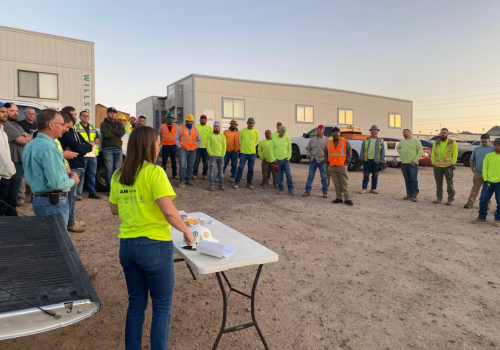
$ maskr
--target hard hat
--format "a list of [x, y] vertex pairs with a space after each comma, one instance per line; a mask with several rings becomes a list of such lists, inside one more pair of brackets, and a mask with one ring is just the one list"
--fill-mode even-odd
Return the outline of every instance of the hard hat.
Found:
[[175, 119], [175, 117], [173, 113], [172, 112], [168, 112], [166, 116], [167, 118], [171, 118]]
[[185, 120], [188, 121], [194, 121], [194, 116], [191, 114], [187, 114]]
[[234, 124], [238, 125], [238, 123], [236, 119], [234, 117], [230, 122], [230, 124]]
[[120, 115], [117, 119], [127, 120], [125, 116], [124, 115]]
[[369, 131], [374, 130], [380, 131], [380, 130], [377, 125], [372, 125], [370, 129], [369, 130]]
[[[191, 244], [192, 248], [190, 249], [196, 249], [197, 244], [202, 240], [210, 241], [213, 242], [218, 243], [219, 241], [212, 236], [210, 230], [203, 225], [199, 224], [197, 224], [192, 226], [188, 226], [188, 228], [191, 233], [195, 239], [195, 241]], [[181, 247], [184, 247], [189, 246], [188, 245], [185, 240], [184, 238]]]

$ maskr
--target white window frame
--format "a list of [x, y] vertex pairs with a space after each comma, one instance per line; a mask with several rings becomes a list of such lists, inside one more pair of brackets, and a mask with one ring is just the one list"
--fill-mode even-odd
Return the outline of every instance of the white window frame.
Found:
[[[295, 123], [304, 124], [314, 124], [314, 106], [312, 105], [296, 104], [295, 107]], [[312, 110], [312, 121], [309, 121], [311, 122], [305, 120], [306, 110], [306, 108], [311, 108]], [[299, 121], [298, 118], [298, 108], [300, 107], [304, 108], [304, 119], [303, 121]]]
[[[350, 108], [338, 108], [337, 115], [337, 124], [340, 125], [354, 125], [354, 109]], [[341, 122], [340, 117], [340, 111], [352, 111], [352, 120], [349, 124], [346, 119], [344, 122]], [[345, 113], [346, 117], [345, 117], [347, 120], [347, 113]]]
[[[230, 119], [245, 120], [246, 110], [246, 104], [244, 99], [230, 98], [222, 97], [221, 100], [221, 118]], [[243, 103], [243, 117], [238, 118], [234, 116], [234, 101], [242, 101]], [[232, 113], [233, 117], [226, 117], [224, 111], [224, 101], [226, 100], [233, 101], [233, 109]]]
[[[17, 78], [18, 90], [18, 96], [21, 97], [35, 98], [51, 100], [59, 100], [59, 82], [58, 75], [57, 73], [53, 73], [41, 72], [25, 70], [21, 69], [22, 70], [18, 70]], [[19, 76], [21, 72], [32, 73], [36, 73], [37, 75], [37, 96], [29, 96], [21, 95], [20, 91], [21, 89]], [[51, 75], [55, 75], [57, 80], [57, 98], [40, 97], [40, 79], [39, 75], [42, 74]]]
[[[402, 114], [400, 113], [389, 112], [388, 115], [388, 127], [392, 129], [402, 129]], [[391, 126], [391, 116], [394, 116], [394, 126]], [[397, 121], [396, 117], [399, 116], [399, 126], [396, 126], [396, 121]]]

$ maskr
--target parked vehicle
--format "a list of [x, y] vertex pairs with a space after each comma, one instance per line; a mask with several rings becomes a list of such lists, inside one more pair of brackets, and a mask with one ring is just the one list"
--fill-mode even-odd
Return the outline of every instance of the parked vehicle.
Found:
[[475, 140], [472, 144], [464, 143], [457, 143], [458, 149], [458, 154], [457, 163], [462, 163], [467, 167], [471, 166], [470, 165], [470, 160], [472, 153], [472, 152], [476, 147], [480, 146], [480, 140]]
[[424, 140], [420, 139], [420, 141], [422, 145], [423, 150], [423, 154], [419, 161], [419, 165], [432, 165], [431, 156], [431, 155], [433, 144], [432, 142], [428, 140]]
[[37, 116], [40, 111], [46, 109], [44, 105], [37, 102], [31, 101], [12, 99], [6, 99], [0, 98], [0, 102], [3, 103], [11, 103], [15, 104], [18, 108], [18, 121], [21, 121], [25, 119], [24, 114], [25, 110], [28, 108], [34, 108], [35, 112], [35, 116]]
[[[348, 138], [352, 149], [352, 158], [348, 168], [349, 171], [354, 171], [359, 169], [361, 164], [359, 157], [363, 140], [370, 135], [363, 135], [360, 128], [358, 127], [347, 125], [337, 125], [340, 129], [343, 137]], [[303, 134], [303, 136], [291, 138], [292, 148], [292, 155], [291, 162], [298, 163], [307, 156], [306, 148], [310, 138], [317, 136], [317, 128], [313, 128], [308, 132]], [[396, 164], [401, 163], [401, 158], [396, 149], [399, 140], [390, 138], [386, 140], [384, 137], [384, 141], [386, 152], [386, 160], [387, 164], [382, 167], [385, 168], [389, 164]], [[333, 129], [336, 125], [325, 125], [325, 136], [330, 137]]]

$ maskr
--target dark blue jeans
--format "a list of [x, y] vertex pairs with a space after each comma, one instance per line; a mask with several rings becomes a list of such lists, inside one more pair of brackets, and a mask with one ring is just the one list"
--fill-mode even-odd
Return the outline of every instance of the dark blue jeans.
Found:
[[182, 183], [186, 183], [190, 182], [193, 174], [193, 166], [195, 159], [196, 151], [188, 151], [183, 148], [179, 148], [179, 156], [180, 170], [179, 172], [180, 176], [180, 180]]
[[[77, 193], [78, 185], [74, 185], [70, 190], [68, 194], [69, 209], [69, 213], [68, 226], [72, 226], [75, 225], [74, 214], [75, 205], [77, 197], [78, 197]], [[79, 179], [82, 179], [84, 175], [84, 169], [71, 169], [71, 171], [77, 174]]]
[[240, 161], [235, 180], [235, 184], [239, 184], [242, 177], [244, 168], [247, 161], [248, 161], [247, 182], [248, 183], [252, 183], [253, 177], [253, 172], [256, 156], [256, 154], [245, 154], [241, 153], [240, 156]]
[[[8, 204], [14, 207], [17, 207], [18, 194], [20, 190], [21, 185], [24, 174], [23, 163], [21, 162], [15, 162], [14, 165], [15, 165], [16, 173], [11, 177], [9, 187], [9, 194], [8, 196], [12, 202], [13, 195], [10, 191], [14, 191], [15, 196], [15, 200], [13, 201], [14, 205], [10, 203]], [[7, 212], [6, 216], [17, 216], [17, 212], [9, 208]]]
[[226, 151], [226, 153], [224, 157], [224, 167], [223, 171], [225, 174], [225, 171], [229, 163], [230, 160], [231, 162], [231, 177], [235, 179], [238, 163], [238, 159], [239, 151], [235, 151], [229, 152]]
[[174, 145], [163, 145], [162, 148], [162, 160], [163, 166], [166, 172], [167, 167], [166, 167], [168, 159], [169, 157], [171, 161], [172, 173], [172, 177], [178, 176], [177, 175], [177, 166], [176, 159], [177, 147], [174, 143]]
[[126, 317], [125, 338], [125, 344], [126, 350], [136, 350], [141, 349], [142, 334], [146, 308], [148, 303], [148, 291], [152, 300], [152, 321], [150, 334], [151, 350], [166, 350], [168, 344], [174, 282], [174, 263], [173, 259], [174, 249], [172, 241], [158, 241], [144, 237], [129, 239], [120, 239], [119, 257], [125, 276], [129, 298], [129, 304]]
[[202, 176], [207, 176], [208, 172], [208, 158], [209, 158], [207, 149], [205, 148], [198, 148], [196, 151], [196, 155], [194, 163], [193, 172], [193, 176], [198, 176], [199, 170], [198, 170], [200, 162], [201, 158], [203, 162], [203, 167]]
[[362, 183], [362, 187], [363, 189], [367, 189], [368, 187], [370, 174], [372, 174], [372, 184], [371, 189], [375, 189], [377, 188], [379, 172], [379, 164], [377, 163], [373, 160], [369, 160], [364, 162], [363, 167], [364, 171], [364, 175]]
[[403, 174], [405, 182], [407, 196], [412, 196], [419, 193], [417, 176], [418, 174], [418, 164], [412, 165], [408, 163], [409, 164], [402, 164], [401, 166], [401, 170]]
[[105, 180], [106, 180], [107, 191], [110, 192], [110, 184], [113, 173], [117, 169], [122, 166], [123, 158], [123, 154], [121, 149], [113, 149], [109, 150], [102, 150], [103, 159], [106, 170]]
[[488, 203], [493, 195], [495, 194], [497, 205], [497, 209], [495, 215], [495, 219], [496, 221], [500, 220], [500, 182], [496, 183], [488, 182], [485, 181], [480, 195], [479, 204], [479, 218], [485, 220], [487, 216], [488, 207]]
[[[9, 198], [10, 179], [0, 178], [0, 217], [2, 216], [6, 216], [7, 212], [10, 208], [7, 205], [7, 204], [14, 207], [12, 201], [16, 199], [13, 199]], [[12, 216], [17, 216], [17, 212], [16, 211], [11, 209], [15, 214], [16, 215], [9, 215]], [[11, 192], [14, 193], [14, 191]]]
[[77, 187], [77, 198], [82, 196], [84, 183], [86, 182], [89, 190], [89, 195], [96, 193], [95, 184], [96, 179], [97, 163], [97, 157], [85, 157], [85, 166], [83, 175], [80, 179], [80, 181]]
[[315, 160], [312, 160], [309, 164], [309, 173], [305, 189], [306, 192], [311, 192], [312, 188], [312, 183], [313, 183], [316, 171], [319, 168], [322, 187], [322, 192], [327, 194], [328, 190], [328, 182], [326, 169], [327, 163], [327, 161], [322, 161], [324, 162], [319, 163]]
[[288, 191], [293, 191], [294, 187], [293, 186], [292, 174], [291, 173], [290, 165], [289, 161], [285, 159], [286, 160], [277, 160], [278, 164], [278, 173], [276, 174], [279, 191], [284, 191], [283, 180], [284, 174], [286, 177]]

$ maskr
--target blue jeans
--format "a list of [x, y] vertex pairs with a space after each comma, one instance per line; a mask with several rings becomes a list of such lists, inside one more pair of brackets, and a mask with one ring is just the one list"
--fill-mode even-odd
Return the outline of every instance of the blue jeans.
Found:
[[407, 196], [412, 196], [419, 193], [417, 176], [418, 174], [418, 163], [413, 166], [410, 164], [402, 164], [401, 166], [401, 170], [403, 174], [405, 180], [406, 190]]
[[256, 154], [245, 154], [241, 153], [240, 156], [240, 160], [238, 169], [236, 174], [235, 183], [239, 184], [242, 177], [244, 168], [247, 161], [248, 161], [247, 182], [248, 183], [252, 183], [253, 177], [253, 172], [256, 156]]
[[124, 272], [129, 298], [129, 304], [126, 317], [125, 338], [125, 350], [136, 350], [141, 349], [142, 334], [145, 312], [148, 302], [148, 291], [152, 300], [152, 321], [150, 334], [151, 350], [166, 350], [168, 344], [174, 282], [174, 263], [173, 259], [174, 249], [172, 241], [158, 241], [144, 237], [125, 239], [120, 240], [119, 258]]
[[43, 197], [39, 195], [35, 194], [33, 200], [32, 208], [36, 216], [46, 216], [57, 215], [62, 220], [65, 229], [68, 224], [69, 212], [69, 207], [68, 198], [64, 196], [59, 196], [59, 203], [56, 205], [51, 204], [50, 197]]
[[186, 183], [190, 182], [193, 174], [193, 166], [195, 159], [196, 151], [188, 151], [184, 148], [180, 148], [179, 151], [180, 175], [180, 179], [181, 183]]
[[102, 150], [103, 159], [106, 170], [105, 180], [106, 180], [107, 191], [110, 192], [110, 184], [113, 173], [117, 169], [122, 166], [123, 158], [123, 154], [121, 149], [113, 149], [109, 150]]
[[215, 169], [217, 165], [218, 175], [219, 185], [222, 186], [224, 185], [224, 178], [223, 169], [224, 161], [224, 157], [218, 156], [211, 156], [209, 162], [209, 181], [210, 185], [214, 185]]
[[82, 197], [84, 184], [86, 181], [89, 191], [89, 195], [96, 193], [95, 185], [97, 166], [97, 157], [84, 157], [85, 163], [84, 173], [80, 179], [77, 189], [77, 198]]
[[372, 174], [372, 184], [371, 189], [375, 189], [377, 188], [379, 172], [379, 164], [373, 160], [369, 160], [364, 162], [363, 167], [364, 171], [364, 175], [362, 183], [362, 187], [363, 189], [367, 189], [368, 188], [369, 178], [370, 174]]
[[[14, 191], [15, 195], [15, 200], [11, 203], [14, 203], [14, 205], [8, 203], [15, 208], [17, 206], [18, 194], [19, 193], [24, 174], [23, 163], [21, 162], [15, 162], [14, 165], [15, 165], [16, 173], [11, 177], [10, 181], [9, 193], [11, 192], [10, 191]], [[12, 209], [8, 210], [6, 215], [9, 216], [17, 216], [17, 211], [15, 215], [13, 211], [15, 210]], [[11, 198], [12, 194], [11, 195], [10, 193], [9, 198]]]
[[[0, 217], [3, 216], [17, 216], [17, 212], [16, 211], [11, 209], [5, 204], [3, 202], [7, 203], [8, 205], [13, 206], [11, 202], [14, 200], [10, 198], [9, 197], [9, 196], [10, 179], [0, 178]], [[14, 215], [7, 215], [7, 211], [9, 210], [9, 209], [16, 214]], [[14, 193], [14, 191], [11, 192]]]
[[172, 171], [172, 177], [178, 176], [177, 175], [177, 168], [176, 157], [177, 147], [174, 143], [174, 145], [163, 145], [162, 148], [162, 160], [163, 166], [166, 173], [166, 167], [168, 159], [170, 156]]
[[326, 169], [326, 165], [327, 165], [326, 161], [319, 163], [315, 160], [312, 160], [309, 164], [309, 173], [305, 189], [306, 192], [310, 192], [312, 189], [312, 183], [313, 183], [316, 171], [319, 167], [323, 194], [328, 192], [328, 182]]
[[[77, 191], [78, 185], [74, 185], [70, 190], [68, 194], [69, 206], [69, 213], [68, 226], [72, 226], [75, 225], [74, 216], [74, 212], [75, 204], [77, 196]], [[84, 169], [80, 168], [81, 169], [71, 169], [71, 171], [77, 174], [79, 179], [82, 179], [84, 175]]]
[[488, 182], [485, 181], [480, 195], [479, 204], [479, 218], [485, 220], [487, 216], [488, 207], [488, 203], [493, 195], [495, 194], [497, 205], [497, 209], [495, 215], [495, 219], [496, 221], [500, 220], [500, 182], [496, 183]]
[[292, 178], [289, 161], [285, 159], [286, 160], [277, 160], [278, 164], [278, 173], [276, 174], [279, 191], [283, 191], [284, 190], [283, 181], [283, 174], [284, 176], [285, 174], [287, 183], [288, 191], [293, 191], [293, 185]]
[[239, 151], [235, 151], [229, 152], [226, 151], [226, 153], [224, 157], [224, 167], [223, 171], [225, 174], [225, 171], [229, 163], [230, 160], [231, 162], [231, 177], [235, 179], [237, 168]]
[[207, 149], [205, 148], [198, 148], [196, 151], [196, 155], [194, 163], [193, 175], [198, 176], [200, 160], [202, 158], [203, 163], [203, 167], [202, 176], [207, 176], [208, 172], [208, 158], [209, 158]]

